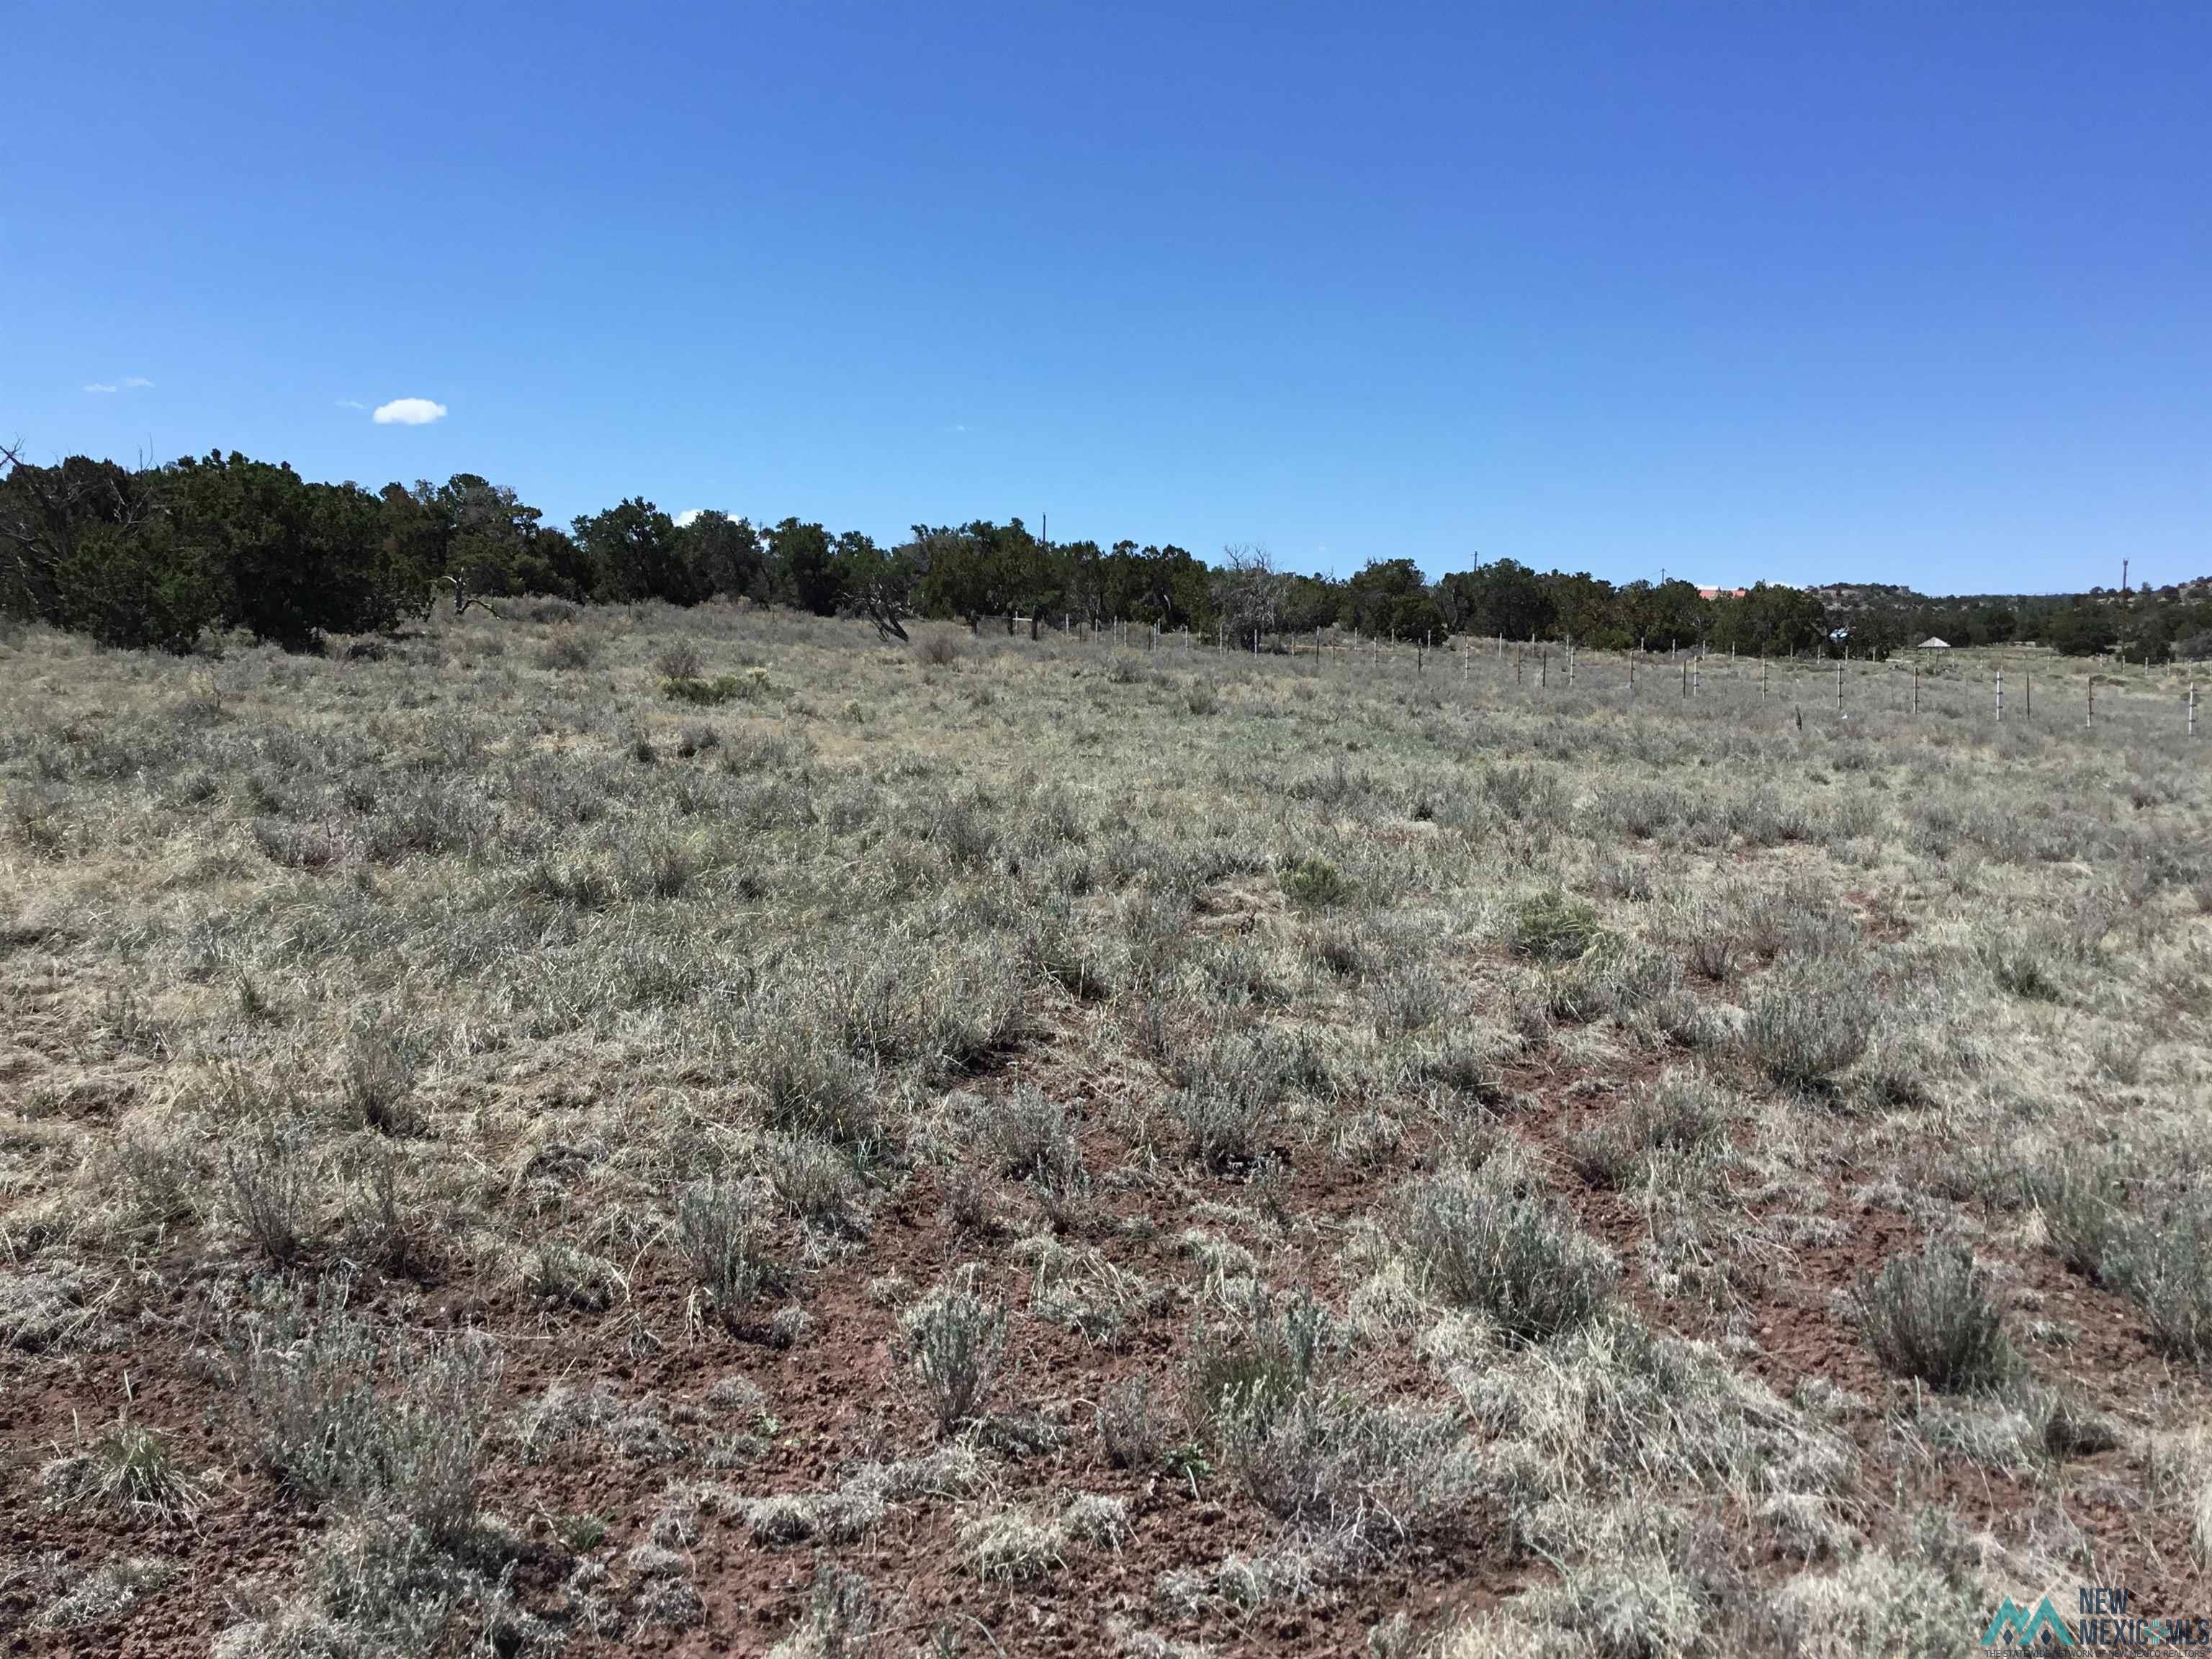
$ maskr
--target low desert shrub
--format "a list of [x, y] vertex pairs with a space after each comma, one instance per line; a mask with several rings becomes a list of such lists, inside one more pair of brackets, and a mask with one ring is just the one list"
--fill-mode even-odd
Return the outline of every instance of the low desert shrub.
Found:
[[226, 1165], [229, 1203], [235, 1221], [273, 1264], [284, 1267], [297, 1261], [315, 1234], [317, 1188], [312, 1160], [296, 1141], [272, 1133], [228, 1154]]
[[1832, 962], [1785, 973], [1762, 987], [1753, 1000], [1740, 1039], [1748, 1058], [1773, 1082], [1807, 1091], [1820, 1087], [1865, 1054], [1875, 1025], [1875, 1002], [1863, 973], [1848, 963]]
[[1106, 1389], [1094, 1410], [1095, 1428], [1107, 1462], [1117, 1468], [1143, 1470], [1156, 1466], [1164, 1449], [1165, 1442], [1149, 1377], [1140, 1374], [1123, 1377]]
[[913, 647], [913, 653], [916, 660], [927, 666], [949, 668], [957, 665], [966, 654], [958, 641], [952, 635], [941, 633], [931, 633], [924, 635]]
[[1334, 864], [1317, 857], [1309, 857], [1283, 872], [1279, 883], [1291, 903], [1307, 909], [1323, 909], [1342, 903], [1349, 897], [1349, 884]]
[[1410, 1194], [1401, 1222], [1406, 1243], [1421, 1287], [1450, 1304], [1484, 1312], [1516, 1340], [1540, 1341], [1577, 1328], [1600, 1314], [1612, 1301], [1618, 1273], [1602, 1246], [1575, 1229], [1553, 1203], [1517, 1180], [1494, 1157], [1477, 1169], [1451, 1168], [1424, 1181]]
[[702, 665], [698, 650], [690, 641], [678, 640], [666, 644], [656, 654], [654, 660], [655, 672], [665, 680], [693, 680], [701, 678]]
[[340, 1307], [309, 1321], [296, 1304], [276, 1310], [246, 1337], [239, 1362], [239, 1382], [259, 1462], [305, 1495], [395, 1513], [442, 1547], [458, 1544], [475, 1524], [478, 1504], [477, 1476], [501, 1366], [490, 1343], [474, 1336], [416, 1342], [378, 1329]]
[[588, 669], [597, 662], [599, 652], [596, 640], [574, 627], [564, 627], [556, 632], [540, 646], [536, 654], [537, 664], [542, 668], [556, 671], [576, 671]]
[[981, 1419], [992, 1381], [1004, 1351], [1006, 1329], [1006, 1309], [977, 1293], [973, 1267], [962, 1269], [935, 1293], [911, 1307], [901, 1318], [901, 1331], [911, 1364], [927, 1393], [941, 1434], [950, 1435]]
[[752, 1306], [763, 1297], [780, 1292], [788, 1282], [788, 1271], [775, 1253], [773, 1228], [765, 1196], [758, 1183], [710, 1182], [690, 1187], [679, 1198], [676, 1222], [678, 1247], [691, 1272], [711, 1298], [714, 1310], [727, 1328], [739, 1329]]
[[1917, 1255], [1893, 1257], [1860, 1291], [1863, 1325], [1869, 1345], [1886, 1369], [1900, 1376], [1916, 1379], [1947, 1393], [1995, 1388], [2014, 1370], [2014, 1357], [1986, 1275], [1966, 1245], [1956, 1240], [1931, 1238]]
[[1011, 1095], [987, 1101], [977, 1114], [976, 1129], [1000, 1175], [1031, 1182], [1050, 1193], [1064, 1193], [1080, 1188], [1086, 1179], [1081, 1150], [1063, 1108], [1030, 1085], [1021, 1085]]
[[1524, 901], [1514, 913], [1509, 939], [1514, 954], [1546, 962], [1567, 962], [1581, 958], [1596, 940], [1601, 931], [1593, 906], [1555, 889]]

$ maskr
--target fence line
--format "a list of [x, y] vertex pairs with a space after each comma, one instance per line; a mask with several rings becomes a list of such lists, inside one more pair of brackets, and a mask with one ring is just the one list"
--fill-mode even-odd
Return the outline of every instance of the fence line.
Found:
[[[1972, 720], [1975, 690], [1981, 690], [1983, 715], [1996, 726], [2034, 721], [2033, 673], [2020, 672], [2013, 707], [2007, 706], [2004, 665], [1993, 665], [1985, 682], [1979, 674], [1946, 673], [1915, 653], [1907, 660], [1782, 656], [1762, 653], [1759, 657], [1758, 706], [1771, 709], [1782, 692], [1799, 724], [1812, 676], [1832, 670], [1832, 710], [1841, 720], [1853, 717], [1852, 681], [1881, 673], [1899, 675], [1887, 708], [1893, 714]], [[1477, 637], [1456, 635], [1462, 695], [1472, 698], [1502, 683], [1508, 657], [1522, 696], [1577, 696], [1585, 708], [1641, 707], [1638, 669], [1656, 658], [1654, 649], [1630, 647], [1617, 653], [1626, 668], [1623, 680], [1586, 685], [1587, 646], [1568, 635], [1559, 640], [1563, 672], [1556, 688], [1550, 675], [1551, 646], [1536, 635], [1509, 645], [1503, 633], [1492, 635], [1490, 680], [1476, 672]], [[2106, 720], [2123, 720], [2154, 730], [2168, 720], [2190, 740], [2198, 737], [2198, 684], [2137, 665], [2114, 672], [2106, 665], [2090, 667], [2084, 690], [2082, 729], [2098, 730], [2098, 691], [2106, 691]], [[1428, 656], [1451, 648], [1455, 636], [1382, 640], [1382, 635], [1338, 635], [1322, 628], [1314, 632], [1311, 657], [1316, 672], [1325, 672], [1334, 653], [1347, 669], [1347, 686], [1358, 683], [1352, 659], [1360, 642], [1368, 645], [1370, 684], [1389, 684], [1410, 663], [1414, 684], [1426, 680]], [[1748, 694], [1747, 659], [1669, 642], [1667, 659], [1679, 668], [1680, 697], [1686, 705], [1705, 700], [1704, 666], [1711, 661], [1720, 705]], [[1064, 615], [1064, 637], [1155, 654], [1171, 641], [1166, 624], [1076, 618]], [[1237, 636], [1238, 655], [1248, 647], [1255, 664], [1269, 657], [1293, 663], [1304, 657], [1303, 634], [1274, 633], [1255, 628]], [[1185, 624], [1179, 628], [1186, 659], [1204, 647], [1205, 634]], [[1229, 629], [1216, 629], [1212, 639], [1224, 669], [1229, 653]], [[1533, 654], [1539, 672], [1532, 679], [1525, 671]], [[1963, 701], [1944, 690], [1955, 685]]]

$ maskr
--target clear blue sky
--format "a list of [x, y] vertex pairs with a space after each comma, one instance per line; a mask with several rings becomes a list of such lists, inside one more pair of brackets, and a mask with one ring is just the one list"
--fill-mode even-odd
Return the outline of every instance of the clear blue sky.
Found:
[[[8, 5], [6, 172], [0, 204], [0, 434], [52, 453], [173, 456], [221, 447], [371, 484], [473, 470], [515, 486], [557, 520], [629, 495], [898, 535], [912, 522], [1048, 514], [1054, 538], [1262, 544], [1298, 569], [1411, 555], [1432, 575], [1499, 555], [1613, 577], [1899, 580], [1933, 591], [2049, 589], [2212, 574], [2212, 5], [2185, 3], [1518, 6], [896, 5]], [[447, 407], [429, 425], [376, 424], [369, 410], [405, 398]]]

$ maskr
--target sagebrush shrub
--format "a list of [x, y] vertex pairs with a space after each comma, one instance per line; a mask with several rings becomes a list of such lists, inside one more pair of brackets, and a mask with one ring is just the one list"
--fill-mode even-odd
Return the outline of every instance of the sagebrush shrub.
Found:
[[788, 1281], [788, 1272], [775, 1253], [773, 1225], [762, 1190], [757, 1183], [710, 1182], [690, 1187], [680, 1197], [676, 1217], [678, 1247], [696, 1278], [711, 1297], [716, 1314], [728, 1328], [739, 1329], [749, 1310], [763, 1297], [779, 1292]]
[[1086, 1180], [1082, 1152], [1063, 1108], [1030, 1085], [1019, 1085], [1012, 1095], [987, 1101], [978, 1114], [977, 1129], [1000, 1175], [1030, 1181], [1050, 1193], [1066, 1193], [1081, 1187]]
[[459, 1542], [474, 1525], [477, 1511], [477, 1474], [501, 1366], [488, 1341], [472, 1336], [416, 1343], [376, 1328], [342, 1308], [310, 1322], [297, 1306], [278, 1310], [247, 1337], [239, 1364], [239, 1382], [261, 1462], [309, 1498], [378, 1503], [444, 1547]]
[[1417, 1273], [1426, 1288], [1452, 1304], [1483, 1311], [1517, 1340], [1539, 1341], [1585, 1324], [1611, 1303], [1618, 1273], [1601, 1245], [1574, 1228], [1551, 1200], [1517, 1182], [1496, 1157], [1474, 1170], [1449, 1169], [1421, 1182], [1409, 1197], [1402, 1229]]
[[1121, 1378], [1106, 1390], [1095, 1408], [1095, 1424], [1099, 1441], [1108, 1462], [1116, 1468], [1143, 1470], [1156, 1465], [1164, 1450], [1164, 1438], [1153, 1400], [1150, 1379], [1141, 1373]]
[[951, 667], [957, 665], [965, 654], [958, 641], [951, 635], [933, 632], [925, 635], [914, 646], [913, 653], [917, 660], [927, 666]]
[[1895, 1257], [1863, 1286], [1860, 1296], [1863, 1324], [1869, 1346], [1886, 1369], [1948, 1393], [1991, 1388], [2012, 1375], [2014, 1360], [1985, 1271], [1978, 1265], [1969, 1247], [1956, 1240], [1930, 1238], [1917, 1255]]
[[536, 656], [538, 665], [548, 670], [569, 671], [588, 669], [596, 662], [599, 653], [595, 640], [573, 626], [559, 629], [540, 646]]
[[702, 659], [696, 647], [690, 641], [679, 640], [664, 646], [657, 653], [654, 659], [655, 671], [665, 680], [687, 680], [699, 678], [702, 671]]
[[1005, 1308], [976, 1292], [975, 1269], [963, 1268], [936, 1293], [910, 1308], [900, 1321], [909, 1359], [929, 1396], [940, 1433], [949, 1435], [981, 1419], [991, 1383], [1005, 1347], [1006, 1321]]
[[231, 1150], [226, 1164], [231, 1210], [239, 1224], [271, 1261], [282, 1266], [292, 1263], [303, 1254], [314, 1231], [316, 1188], [310, 1158], [294, 1141], [271, 1134], [242, 1150]]
[[1861, 971], [1839, 962], [1787, 974], [1761, 988], [1752, 1004], [1740, 1037], [1746, 1054], [1773, 1082], [1808, 1091], [1822, 1085], [1864, 1055], [1874, 1030], [1875, 1011], [1871, 990]]

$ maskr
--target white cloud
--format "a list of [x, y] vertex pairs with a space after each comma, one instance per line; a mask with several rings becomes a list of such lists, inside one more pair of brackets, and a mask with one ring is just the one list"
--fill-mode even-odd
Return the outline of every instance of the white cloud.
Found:
[[377, 424], [425, 425], [443, 418], [448, 412], [446, 405], [426, 398], [407, 398], [392, 401], [379, 406], [373, 412], [372, 419]]
[[[688, 527], [703, 516], [707, 509], [692, 508], [682, 511], [673, 516], [673, 521], [678, 527]], [[725, 513], [722, 516], [732, 523], [741, 522], [741, 514]]]
[[92, 393], [113, 393], [118, 390], [117, 385], [102, 383], [89, 383], [83, 388], [85, 392]]
[[353, 410], [366, 410], [368, 406], [358, 400], [348, 398], [335, 400], [335, 407]]
[[151, 389], [155, 383], [149, 378], [133, 376], [126, 378], [120, 383], [125, 389]]

